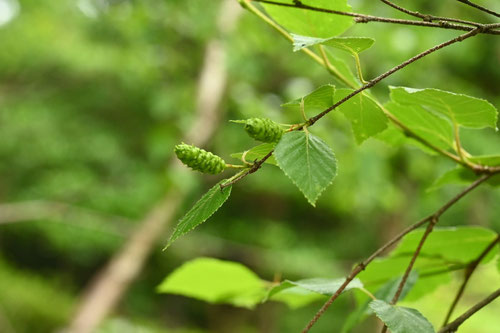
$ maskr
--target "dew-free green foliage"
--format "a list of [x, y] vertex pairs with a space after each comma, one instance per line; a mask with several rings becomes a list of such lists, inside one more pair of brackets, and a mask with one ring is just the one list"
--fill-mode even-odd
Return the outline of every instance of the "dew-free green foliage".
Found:
[[[441, 118], [434, 114], [429, 112], [422, 105], [403, 105], [396, 102], [390, 102], [385, 105], [385, 108], [401, 122], [417, 134], [425, 137], [427, 141], [440, 148], [446, 150], [453, 149], [454, 145], [454, 139], [452, 126], [450, 122], [445, 119]], [[395, 135], [404, 136], [399, 129]]]
[[[371, 98], [365, 94], [360, 93], [346, 102], [339, 106], [338, 110], [339, 110], [350, 120], [354, 134], [357, 143], [360, 144], [365, 140], [381, 132], [387, 128], [387, 118], [378, 104]], [[335, 94], [336, 101], [338, 101], [350, 94], [354, 90], [348, 89], [338, 89]]]
[[[344, 283], [345, 279], [342, 278], [340, 279], [311, 278], [313, 279], [307, 279], [295, 281], [286, 280], [279, 285], [273, 288], [269, 292], [268, 297], [270, 298], [275, 295], [280, 293], [288, 289], [297, 287], [320, 294], [325, 295], [331, 295], [335, 293], [340, 286]], [[345, 290], [346, 291], [357, 288], [362, 288], [363, 286], [362, 282], [358, 279], [353, 279], [347, 286]]]
[[329, 84], [321, 86], [305, 96], [283, 104], [281, 106], [287, 111], [300, 116], [302, 105], [306, 114], [310, 113], [313, 114], [317, 112], [320, 112], [334, 104], [335, 86]]
[[[477, 258], [490, 244], [495, 238], [497, 233], [487, 228], [467, 226], [468, 227], [437, 227], [429, 236], [421, 251], [419, 258], [415, 263], [414, 270], [418, 275], [408, 292], [407, 299], [415, 301], [432, 292], [439, 286], [450, 282], [452, 278], [451, 272], [462, 269], [469, 263]], [[378, 298], [387, 300], [381, 295], [376, 294], [378, 290], [382, 290], [384, 282], [390, 285], [390, 281], [394, 281], [394, 277], [402, 275], [416, 247], [422, 236], [423, 230], [418, 229], [405, 236], [400, 243], [387, 257], [374, 260], [358, 277], [365, 285], [368, 290], [375, 294]], [[482, 260], [481, 265], [485, 264], [496, 255], [492, 252]]]
[[220, 260], [212, 258], [198, 258], [182, 265], [173, 272], [157, 287], [157, 291], [161, 293], [169, 293], [182, 295], [206, 301], [212, 303], [229, 303], [238, 306], [247, 307], [251, 308], [260, 302], [265, 292], [265, 288], [266, 282], [262, 280], [254, 273], [246, 267], [238, 263]]
[[[280, 110], [279, 105], [321, 87], [317, 95], [304, 98], [305, 115], [310, 118], [337, 102], [340, 89], [360, 87], [362, 74], [367, 81], [438, 42], [456, 35], [454, 31], [378, 23], [354, 24], [352, 18], [267, 5], [267, 13], [290, 32], [327, 41], [294, 54], [291, 45], [250, 12], [232, 16], [219, 15], [220, 1], [68, 1], [64, 2], [0, 0], [0, 5], [22, 3], [13, 21], [0, 25], [0, 248], [0, 332], [58, 331], [66, 325], [87, 284], [142, 226], [142, 222], [173, 187], [199, 196], [207, 185], [218, 181], [185, 168], [164, 170], [174, 156], [173, 148], [195, 122], [198, 91], [197, 79], [207, 63], [218, 63], [204, 60], [213, 45], [223, 46], [228, 80], [220, 106], [217, 129], [207, 145], [225, 156], [249, 149], [245, 159], [249, 164], [259, 160], [274, 148], [275, 144], [254, 146], [241, 127], [227, 124], [225, 120], [268, 117], [284, 124], [302, 124], [301, 97]], [[312, 210], [301, 196], [287, 195], [295, 189], [282, 171], [267, 164], [277, 163], [273, 154], [259, 170], [234, 186], [238, 191], [216, 220], [165, 252], [153, 251], [145, 268], [114, 313], [113, 326], [101, 327], [103, 332], [119, 331], [240, 332], [260, 331], [264, 323], [278, 332], [298, 332], [329, 296], [295, 286], [276, 293], [268, 300], [282, 302], [293, 308], [311, 305], [296, 312], [273, 304], [258, 305], [277, 282], [270, 282], [276, 275], [292, 281], [320, 277], [342, 281], [352, 264], [360, 261], [408, 223], [428, 214], [481, 176], [473, 171], [452, 173], [444, 177], [462, 186], [446, 186], [430, 193], [423, 192], [442, 171], [452, 169], [454, 162], [412, 138], [389, 120], [386, 130], [374, 135], [398, 146], [393, 148], [373, 139], [358, 148], [340, 108], [307, 129], [335, 148], [335, 155], [343, 169], [334, 185], [324, 191], [319, 209]], [[412, 64], [363, 93], [375, 102], [393, 104], [394, 117], [434, 146], [458, 155], [450, 113], [474, 128], [457, 123], [467, 162], [499, 167], [500, 137], [494, 130], [491, 105], [500, 105], [495, 36], [479, 35]], [[220, 303], [256, 308], [255, 312], [183, 300], [176, 296], [151, 292], [162, 277], [186, 260], [201, 255], [233, 259], [253, 268], [237, 276], [243, 281], [255, 281], [255, 293], [242, 290], [219, 298], [198, 289], [205, 265], [177, 281], [183, 288]], [[438, 255], [439, 248], [419, 257], [403, 293], [405, 306], [416, 307], [436, 325], [442, 324], [444, 312], [462, 279], [467, 261], [456, 262]], [[443, 215], [438, 225], [480, 225], [499, 231], [499, 189], [482, 185]], [[338, 332], [352, 310], [363, 312], [354, 322], [357, 332], [371, 332], [376, 320], [368, 306], [370, 297], [355, 288], [335, 302], [311, 331]], [[377, 259], [358, 277], [366, 289], [388, 303], [411, 257], [410, 250]], [[486, 22], [487, 16], [462, 4], [442, 1], [412, 1], [411, 10]], [[412, 19], [374, 0], [350, 1], [352, 9], [344, 1], [308, 0], [304, 4], [370, 14]], [[488, 267], [481, 264], [473, 275], [454, 316], [488, 294], [500, 275], [483, 274]], [[403, 88], [403, 97], [390, 100], [387, 82], [418, 88], [433, 87], [484, 98], [492, 104], [444, 94], [443, 101]], [[490, 332], [498, 320], [499, 302], [494, 302], [477, 313], [459, 332]], [[193, 225], [211, 214], [209, 206], [227, 193], [218, 191], [191, 215]], [[355, 36], [374, 37], [378, 43], [362, 51], [359, 65], [345, 46], [361, 51]], [[4, 214], [5, 210], [31, 202], [56, 202], [56, 209], [21, 209], [17, 215]], [[234, 269], [223, 265], [211, 281], [222, 281]], [[235, 30], [218, 31], [221, 23], [239, 17]], [[461, 119], [460, 103], [472, 112], [469, 119]], [[320, 63], [325, 56], [331, 65], [328, 72]], [[28, 216], [11, 224], [9, 216]], [[225, 170], [230, 178], [239, 170]], [[311, 51], [317, 54], [315, 62], [308, 57]], [[182, 208], [192, 200], [182, 199]], [[248, 2], [259, 9], [265, 8], [254, 2]], [[362, 37], [365, 47], [372, 42]], [[458, 240], [469, 245], [469, 238]]]
[[304, 48], [316, 45], [322, 45], [329, 46], [352, 53], [357, 54], [371, 47], [375, 41], [375, 40], [371, 38], [361, 37], [341, 37], [319, 38], [298, 35], [296, 34], [291, 34], [293, 41], [294, 51], [298, 51]]
[[[269, 4], [264, 4], [267, 13], [278, 23], [291, 32], [306, 36], [320, 37], [325, 38], [341, 34], [354, 23], [351, 17], [331, 15], [332, 14], [301, 10]], [[350, 11], [351, 9], [346, 0], [303, 0], [302, 4], [328, 9], [346, 11]], [[280, 0], [279, 2], [292, 4], [294, 0]]]
[[[350, 313], [343, 326], [341, 332], [342, 333], [350, 332], [356, 325], [360, 323], [369, 316], [373, 314], [373, 312], [369, 305], [372, 300], [366, 294], [357, 292], [357, 308]], [[373, 294], [377, 300], [380, 300], [390, 302], [397, 291], [401, 278], [395, 278], [387, 282], [374, 292]], [[400, 296], [400, 300], [404, 300], [406, 296], [414, 286], [418, 279], [418, 274], [413, 271], [410, 274]]]
[[228, 186], [221, 189], [220, 185], [227, 181], [223, 180], [210, 189], [184, 216], [178, 223], [173, 232], [166, 246], [167, 249], [176, 239], [192, 230], [200, 224], [204, 222], [216, 212], [224, 203], [229, 197], [231, 193], [231, 186]]
[[[443, 227], [437, 228], [429, 236], [421, 251], [422, 255], [428, 257], [437, 257], [452, 263], [466, 263], [471, 261], [478, 257], [497, 236], [497, 233], [490, 229], [476, 226], [464, 226], [460, 227]], [[399, 245], [391, 254], [394, 257], [412, 253], [420, 240], [424, 231], [423, 228], [412, 232], [405, 236]], [[494, 254], [490, 253], [484, 260], [485, 263], [492, 258]]]
[[500, 165], [500, 155], [486, 155], [484, 156], [474, 156], [469, 158], [469, 160], [483, 165], [492, 166], [496, 166]]
[[274, 153], [279, 166], [283, 171], [301, 191], [310, 203], [314, 206], [318, 198], [325, 188], [330, 185], [337, 173], [337, 163], [334, 154], [329, 146], [319, 138], [305, 130], [303, 131], [295, 131], [285, 134], [281, 140], [277, 145]]
[[[274, 143], [265, 143], [260, 145], [256, 146], [245, 152], [231, 154], [231, 157], [238, 159], [242, 159], [245, 155], [245, 162], [251, 162], [262, 159], [264, 157], [272, 150], [273, 150], [276, 144]], [[273, 153], [265, 162], [266, 163], [278, 166], [276, 160]]]
[[436, 179], [432, 185], [427, 189], [430, 191], [436, 190], [440, 188], [445, 185], [451, 184], [458, 185], [464, 185], [469, 184], [476, 180], [476, 176], [474, 172], [461, 166], [458, 166], [444, 173]]
[[410, 308], [391, 305], [389, 303], [379, 300], [375, 300], [370, 303], [370, 307], [383, 322], [385, 323], [392, 333], [434, 333], [435, 331], [432, 325], [418, 310]]
[[199, 171], [203, 173], [216, 174], [221, 173], [226, 167], [225, 161], [220, 157], [195, 146], [191, 145], [184, 144], [176, 145], [174, 151], [179, 160], [180, 160], [186, 165], [194, 170]]
[[498, 111], [492, 104], [485, 100], [461, 94], [454, 93], [436, 89], [418, 89], [402, 87], [390, 87], [391, 93], [391, 100], [397, 103], [407, 106], [418, 106], [432, 113], [445, 118], [459, 126], [474, 128], [482, 128], [487, 127], [496, 128], [497, 116]]

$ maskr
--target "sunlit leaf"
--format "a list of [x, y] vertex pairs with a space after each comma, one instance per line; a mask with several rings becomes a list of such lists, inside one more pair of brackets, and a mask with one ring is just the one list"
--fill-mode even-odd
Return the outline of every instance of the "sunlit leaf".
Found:
[[[316, 293], [324, 295], [333, 295], [338, 289], [345, 281], [345, 278], [335, 279], [315, 278], [307, 279], [296, 281], [285, 280], [279, 285], [272, 288], [269, 292], [268, 297], [271, 297], [288, 289], [298, 287]], [[343, 291], [347, 291], [356, 288], [362, 288], [363, 286], [362, 282], [356, 278], [351, 281], [346, 287]]]
[[330, 185], [336, 175], [337, 169], [335, 156], [329, 146], [319, 138], [310, 133], [303, 131], [294, 131], [285, 134], [277, 145], [275, 151], [275, 156], [279, 166], [283, 171], [301, 191], [310, 203], [314, 206], [316, 201], [325, 188]]
[[265, 295], [265, 289], [266, 283], [260, 279], [257, 275], [246, 267], [238, 263], [210, 258], [198, 258], [185, 263], [169, 275], [164, 280], [157, 288], [157, 292], [164, 293], [177, 294], [198, 299], [212, 303], [227, 303], [244, 307], [253, 307], [261, 301]]
[[311, 37], [294, 34], [292, 34], [293, 41], [294, 51], [298, 51], [303, 48], [312, 46], [317, 45], [321, 45], [330, 46], [351, 53], [359, 54], [361, 52], [371, 47], [375, 41], [375, 40], [371, 38], [361, 37], [339, 37], [321, 38]]
[[[275, 21], [291, 32], [302, 35], [307, 36], [321, 37], [325, 38], [341, 34], [354, 23], [352, 17], [343, 16], [303, 9], [287, 7], [269, 4], [263, 4], [266, 11]], [[349, 12], [351, 9], [346, 0], [302, 0], [303, 4], [320, 8]], [[278, 2], [293, 4], [293, 0], [278, 0]]]
[[279, 301], [284, 303], [292, 309], [296, 309], [307, 305], [311, 303], [319, 300], [323, 300], [326, 296], [298, 287], [292, 287], [283, 290], [270, 296], [266, 297], [266, 300]]
[[[472, 226], [463, 226], [459, 227], [447, 227], [435, 228], [433, 232], [429, 235], [421, 251], [422, 256], [442, 258], [444, 260], [455, 263], [467, 263], [477, 258], [497, 236], [496, 232], [487, 228]], [[410, 254], [414, 252], [424, 232], [424, 229], [418, 229], [406, 235], [398, 246], [390, 255], [395, 256], [406, 254]], [[491, 260], [493, 253], [484, 258], [484, 262]]]
[[417, 89], [402, 87], [390, 87], [391, 91], [391, 100], [405, 106], [417, 106], [424, 109], [446, 118], [455, 123], [464, 127], [475, 128], [480, 128], [489, 127], [496, 128], [497, 116], [497, 110], [492, 104], [485, 100], [465, 95], [434, 89]]

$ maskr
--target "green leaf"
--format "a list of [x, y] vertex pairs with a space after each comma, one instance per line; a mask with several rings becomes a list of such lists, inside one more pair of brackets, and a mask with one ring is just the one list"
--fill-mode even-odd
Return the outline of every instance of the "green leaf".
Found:
[[330, 46], [341, 50], [346, 51], [352, 54], [358, 54], [363, 51], [371, 47], [375, 41], [375, 40], [371, 38], [361, 37], [340, 37], [320, 38], [304, 36], [295, 34], [291, 34], [293, 40], [294, 52], [301, 50], [303, 48], [312, 46], [320, 44], [321, 45]]
[[410, 308], [391, 305], [384, 301], [379, 300], [375, 300], [370, 303], [370, 307], [381, 320], [385, 323], [392, 333], [434, 333], [435, 331], [432, 325], [418, 310]]
[[[350, 99], [339, 106], [338, 109], [350, 120], [356, 141], [359, 145], [368, 138], [387, 129], [387, 118], [382, 110], [373, 99], [362, 93], [360, 93]], [[335, 100], [339, 101], [354, 91], [351, 89], [338, 89], [335, 94]]]
[[[421, 251], [421, 256], [441, 258], [446, 261], [456, 263], [467, 263], [476, 259], [484, 250], [497, 236], [496, 232], [487, 228], [472, 226], [464, 226], [462, 227], [447, 227], [435, 228], [433, 232], [429, 235]], [[406, 254], [412, 254], [417, 246], [424, 232], [424, 229], [418, 229], [406, 235], [398, 246], [390, 255], [395, 256]], [[489, 253], [483, 262], [491, 260], [493, 254]]]
[[[451, 184], [458, 185], [468, 185], [474, 182], [480, 177], [471, 170], [462, 166], [457, 166], [457, 167], [442, 174], [427, 190], [429, 192], [440, 188], [443, 186]], [[492, 175], [492, 177], [485, 182], [488, 184], [494, 186], [500, 185], [500, 175]]]
[[298, 287], [291, 287], [283, 290], [270, 296], [266, 297], [265, 301], [269, 300], [283, 302], [292, 309], [296, 309], [307, 305], [311, 303], [319, 300], [323, 300], [326, 296]]
[[265, 294], [265, 288], [266, 282], [262, 280], [254, 273], [246, 267], [238, 263], [210, 258], [197, 258], [184, 264], [169, 275], [157, 288], [157, 292], [164, 293], [176, 294], [198, 299], [212, 303], [228, 303], [238, 306], [251, 308], [260, 303]]
[[469, 158], [470, 161], [483, 165], [490, 166], [500, 166], [500, 155], [485, 155], [481, 156], [474, 156]]
[[[276, 144], [274, 143], [266, 143], [254, 147], [247, 151], [245, 156], [245, 160], [250, 163], [256, 160], [259, 160], [266, 156], [271, 150], [273, 150]], [[264, 162], [270, 164], [277, 166], [277, 162], [273, 154]], [[236, 153], [229, 155], [232, 157], [241, 160], [245, 152], [239, 152], [241, 153]]]
[[[346, 278], [336, 279], [313, 278], [311, 279], [307, 279], [296, 281], [285, 280], [279, 285], [272, 288], [269, 292], [268, 296], [269, 298], [290, 288], [299, 287], [303, 289], [323, 295], [333, 295], [344, 282]], [[351, 281], [343, 291], [347, 291], [356, 288], [362, 288], [363, 286], [362, 282], [356, 278]]]
[[388, 123], [387, 129], [382, 132], [375, 135], [375, 138], [384, 142], [387, 144], [397, 147], [406, 144], [416, 147], [428, 154], [432, 155], [436, 155], [438, 153], [412, 138], [407, 136], [399, 129], [392, 123]]
[[[325, 38], [341, 34], [355, 22], [351, 17], [335, 15], [328, 13], [324, 13], [310, 10], [266, 4], [263, 5], [268, 14], [279, 24], [291, 32], [302, 35], [307, 36], [321, 37]], [[346, 0], [302, 0], [303, 4], [320, 8], [349, 12], [352, 8], [348, 5]], [[278, 2], [293, 4], [293, 0], [278, 0]]]
[[[376, 298], [385, 301], [390, 302], [396, 293], [399, 287], [402, 278], [401, 277], [392, 279], [386, 283], [374, 294]], [[412, 271], [409, 276], [404, 286], [399, 299], [403, 300], [413, 287], [418, 280], [418, 274], [416, 271]]]
[[497, 111], [495, 107], [487, 101], [482, 99], [435, 89], [417, 89], [402, 87], [390, 87], [391, 91], [391, 100], [406, 106], [417, 106], [444, 117], [455, 123], [464, 127], [475, 128], [480, 128], [489, 127], [496, 128], [497, 118]]
[[[355, 311], [351, 312], [346, 319], [342, 328], [341, 333], [349, 332], [359, 323], [373, 313], [369, 307], [370, 299], [364, 294], [362, 294], [363, 299], [368, 298], [365, 302], [360, 302]], [[390, 302], [397, 291], [401, 278], [402, 277], [388, 281], [373, 294], [377, 299]], [[408, 293], [413, 287], [417, 281], [418, 277], [418, 272], [412, 271], [408, 277], [399, 299], [403, 300]]]
[[304, 104], [304, 111], [307, 112], [308, 111], [316, 113], [322, 111], [326, 109], [334, 104], [335, 86], [327, 84], [319, 87], [315, 90], [307, 95], [301, 98], [296, 99], [292, 101], [281, 105], [285, 110], [290, 111], [301, 112], [301, 103], [303, 98]]
[[337, 168], [334, 154], [328, 145], [319, 138], [305, 131], [294, 131], [285, 134], [277, 145], [275, 151], [275, 156], [279, 166], [283, 171], [299, 189], [313, 206], [320, 195], [328, 185], [330, 185], [336, 175]]
[[432, 191], [440, 188], [445, 185], [451, 184], [462, 185], [466, 185], [471, 183], [479, 177], [471, 170], [465, 168], [461, 166], [457, 166], [457, 167], [444, 173], [437, 179], [434, 182], [426, 191]]
[[325, 51], [328, 59], [331, 65], [337, 69], [340, 74], [344, 78], [346, 82], [338, 79], [337, 76], [333, 75], [334, 80], [335, 79], [344, 85], [346, 84], [352, 86], [359, 86], [360, 84], [358, 79], [351, 69], [344, 60], [341, 59], [332, 54], [331, 50], [327, 48]]
[[395, 116], [398, 120], [420, 136], [425, 138], [429, 142], [438, 147], [444, 150], [452, 149], [454, 146], [454, 139], [452, 127], [448, 121], [437, 116], [429, 112], [421, 106], [417, 105], [405, 105], [394, 102], [388, 102], [385, 106], [388, 111]]
[[228, 198], [231, 192], [231, 185], [221, 190], [220, 185], [227, 180], [222, 180], [208, 191], [186, 214], [178, 223], [165, 248], [168, 248], [176, 239], [190, 231], [200, 224], [204, 222], [218, 210]]
[[[419, 278], [407, 296], [408, 298], [417, 299], [431, 292], [440, 285], [450, 281], [450, 274], [448, 270], [451, 266], [449, 262], [441, 258], [432, 257], [421, 255], [415, 263], [414, 267], [414, 271], [418, 273]], [[367, 267], [365, 271], [361, 272], [358, 276], [364, 283], [368, 290], [375, 292], [384, 284], [394, 279], [393, 277], [402, 276], [406, 269], [411, 258], [411, 254], [404, 254], [382, 258], [377, 258]], [[435, 279], [436, 275], [440, 277]]]

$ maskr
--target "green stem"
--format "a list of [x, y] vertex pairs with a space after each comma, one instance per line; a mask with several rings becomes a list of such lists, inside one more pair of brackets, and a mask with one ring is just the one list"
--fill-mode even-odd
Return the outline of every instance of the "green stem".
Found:
[[226, 167], [228, 168], [239, 169], [248, 168], [248, 166], [242, 165], [230, 164], [226, 163]]
[[363, 85], [367, 83], [363, 78], [361, 66], [360, 60], [358, 54], [354, 52], [352, 52], [353, 58], [354, 56], [357, 71], [359, 79]]
[[[326, 55], [323, 49], [319, 48], [322, 50], [322, 58], [315, 53], [309, 49], [305, 48], [300, 50], [310, 57], [316, 62], [324, 67], [333, 75], [342, 82], [348, 86], [355, 88], [338, 70], [338, 69], [329, 63]], [[251, 0], [238, 0], [243, 8], [247, 9], [269, 25], [277, 31], [288, 40], [293, 43], [293, 37], [285, 30], [250, 3]]]
[[370, 292], [366, 289], [362, 287], [358, 289], [360, 290], [368, 296], [373, 300], [377, 300], [377, 298]]

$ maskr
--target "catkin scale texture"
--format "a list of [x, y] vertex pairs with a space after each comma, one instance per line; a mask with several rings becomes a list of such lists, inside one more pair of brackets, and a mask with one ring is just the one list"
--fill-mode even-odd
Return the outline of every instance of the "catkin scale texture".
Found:
[[270, 143], [279, 141], [283, 134], [283, 129], [275, 122], [269, 119], [265, 118], [251, 118], [246, 120], [245, 125], [245, 129], [248, 134], [253, 138], [259, 141], [264, 142]]
[[226, 168], [226, 164], [224, 160], [218, 156], [192, 145], [180, 144], [176, 145], [174, 151], [177, 157], [187, 166], [194, 170], [199, 171], [203, 173], [216, 174], [221, 173]]

